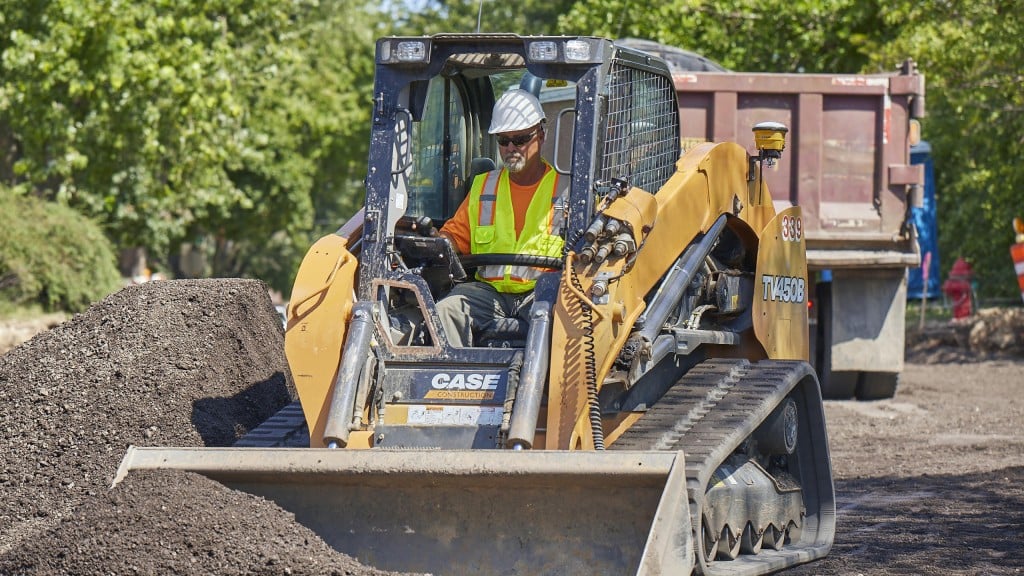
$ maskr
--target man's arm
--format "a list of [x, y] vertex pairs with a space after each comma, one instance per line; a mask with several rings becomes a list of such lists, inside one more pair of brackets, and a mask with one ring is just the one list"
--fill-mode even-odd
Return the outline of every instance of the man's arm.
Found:
[[461, 254], [468, 254], [471, 252], [470, 239], [470, 233], [468, 217], [468, 203], [469, 197], [467, 196], [454, 214], [439, 231], [440, 235], [449, 239], [457, 252]]

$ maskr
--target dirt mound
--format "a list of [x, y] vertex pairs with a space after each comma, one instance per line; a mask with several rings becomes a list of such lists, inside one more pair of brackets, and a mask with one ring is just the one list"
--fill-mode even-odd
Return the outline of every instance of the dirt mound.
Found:
[[929, 322], [921, 329], [917, 326], [908, 326], [906, 336], [906, 358], [907, 362], [924, 363], [976, 362], [986, 360], [1024, 358], [1024, 308], [986, 308], [967, 318], [943, 322]]
[[108, 488], [127, 446], [227, 446], [289, 402], [293, 396], [283, 349], [283, 330], [263, 282], [244, 280], [185, 280], [155, 282], [126, 288], [0, 357], [0, 429], [4, 432], [0, 447], [0, 573], [38, 574], [168, 573], [376, 573], [333, 551], [276, 505], [224, 488], [201, 477], [178, 473], [148, 473], [111, 492]]
[[85, 501], [42, 539], [33, 540], [0, 560], [0, 573], [88, 574], [216, 574], [224, 576], [256, 574], [328, 575], [379, 574], [334, 551], [309, 530], [298, 524], [273, 503], [226, 487], [200, 475], [176, 471], [135, 472], [113, 490]]

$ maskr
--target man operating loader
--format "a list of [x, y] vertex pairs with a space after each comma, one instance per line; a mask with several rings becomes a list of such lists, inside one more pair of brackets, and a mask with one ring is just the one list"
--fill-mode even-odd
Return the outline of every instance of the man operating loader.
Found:
[[[473, 181], [470, 191], [454, 215], [439, 232], [450, 239], [457, 251], [463, 254], [517, 254], [560, 258], [564, 242], [560, 234], [562, 226], [562, 211], [557, 201], [559, 175], [540, 154], [545, 138], [545, 115], [539, 100], [527, 90], [513, 89], [502, 95], [494, 106], [489, 133], [496, 135], [504, 167], [478, 175]], [[459, 284], [437, 304], [437, 313], [450, 343], [457, 347], [473, 346], [476, 335], [496, 321], [517, 318], [527, 323], [536, 280], [545, 269], [520, 265], [484, 265], [477, 270], [476, 281]]]

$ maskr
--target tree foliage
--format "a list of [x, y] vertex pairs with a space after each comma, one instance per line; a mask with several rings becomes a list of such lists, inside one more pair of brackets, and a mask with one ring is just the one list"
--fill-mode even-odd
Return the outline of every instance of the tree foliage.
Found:
[[372, 43], [366, 12], [354, 2], [231, 0], [196, 3], [170, 1], [68, 0], [24, 2], [5, 0], [0, 15], [0, 180], [22, 192], [60, 201], [100, 221], [119, 246], [143, 245], [154, 255], [170, 254], [181, 242], [213, 238], [209, 244], [220, 248], [212, 273], [224, 275], [255, 273], [243, 261], [247, 245], [261, 245], [274, 236], [307, 241], [316, 203], [326, 204], [325, 196], [352, 180], [345, 159], [366, 149], [365, 133], [369, 106], [368, 89]]
[[45, 310], [82, 311], [91, 303], [106, 296], [118, 288], [120, 277], [114, 263], [113, 247], [97, 224], [65, 206], [15, 194], [0, 186], [0, 297], [8, 303], [18, 305], [38, 305]]
[[575, 34], [595, 34], [613, 38], [634, 37], [648, 39], [694, 51], [713, 59], [730, 69], [755, 72], [859, 72], [875, 49], [889, 35], [874, 0], [674, 0], [650, 4], [628, 0], [582, 0], [558, 20], [560, 32]]
[[1013, 216], [1024, 216], [1024, 174], [1019, 161], [1024, 155], [1024, 66], [1024, 22], [1018, 2], [993, 0], [962, 2], [927, 0], [888, 4], [882, 11], [888, 26], [900, 28], [900, 36], [882, 49], [877, 57], [883, 59], [899, 53], [913, 56], [927, 77], [928, 115], [924, 122], [924, 135], [931, 143], [936, 166], [939, 227], [939, 247], [944, 271], [949, 269], [956, 257], [963, 256], [974, 264], [981, 294], [1017, 300], [1018, 292], [1008, 246], [1015, 241], [1011, 224]]
[[[243, 52], [253, 51], [261, 72], [244, 78], [244, 91], [248, 96], [246, 107], [253, 124], [247, 130], [259, 131], [259, 154], [243, 165], [230, 168], [231, 179], [260, 209], [235, 206], [226, 218], [206, 223], [191, 236], [203, 239], [217, 275], [243, 275], [259, 277], [279, 289], [289, 289], [298, 263], [315, 237], [338, 228], [363, 200], [362, 183], [368, 150], [373, 68], [373, 38], [368, 16], [361, 27], [350, 2], [324, 3], [309, 11], [276, 53], [269, 53], [258, 43], [248, 43], [238, 49]], [[273, 215], [289, 215], [295, 220], [288, 225], [275, 222]]]
[[419, 0], [410, 2], [390, 1], [388, 11], [392, 16], [393, 25], [387, 32], [393, 34], [410, 34], [414, 35], [453, 32], [467, 33], [477, 31], [485, 33], [515, 33], [523, 35], [543, 35], [556, 33], [558, 17], [568, 11], [573, 4], [574, 0], [524, 0], [517, 2], [503, 2], [495, 0], [480, 0], [469, 2], [454, 0]]

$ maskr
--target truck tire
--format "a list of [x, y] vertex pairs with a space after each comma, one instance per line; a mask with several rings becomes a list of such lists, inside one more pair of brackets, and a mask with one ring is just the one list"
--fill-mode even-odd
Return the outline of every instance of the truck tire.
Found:
[[863, 372], [856, 387], [856, 397], [860, 400], [874, 400], [885, 399], [894, 397], [898, 385], [899, 377], [899, 373], [879, 372]]
[[840, 400], [848, 400], [854, 397], [858, 384], [859, 372], [832, 371], [832, 340], [833, 336], [832, 321], [832, 282], [818, 282], [815, 287], [817, 320], [815, 327], [815, 367], [818, 374], [823, 399]]
[[858, 388], [859, 372], [836, 372], [828, 371], [821, 380], [821, 390], [823, 399], [842, 400], [847, 400], [853, 398]]

